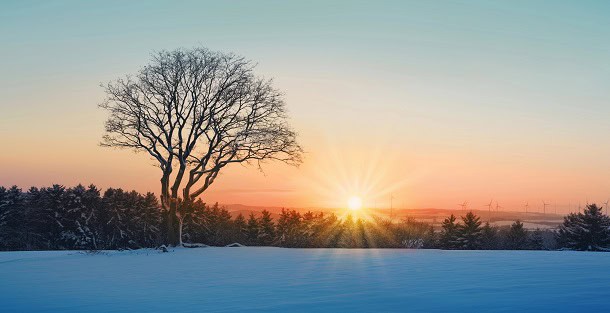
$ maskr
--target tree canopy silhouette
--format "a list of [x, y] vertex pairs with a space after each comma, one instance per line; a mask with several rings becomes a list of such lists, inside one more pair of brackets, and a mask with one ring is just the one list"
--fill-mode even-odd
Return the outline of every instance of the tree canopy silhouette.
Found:
[[204, 193], [214, 182], [223, 168], [232, 163], [254, 162], [259, 166], [264, 160], [277, 160], [297, 166], [301, 161], [302, 150], [296, 140], [296, 133], [289, 125], [282, 93], [274, 87], [271, 80], [256, 76], [254, 72], [255, 64], [237, 55], [211, 51], [205, 48], [195, 48], [187, 50], [162, 51], [154, 54], [149, 64], [140, 69], [136, 75], [118, 79], [104, 86], [107, 97], [100, 107], [108, 110], [109, 116], [105, 124], [106, 133], [102, 141], [103, 146], [125, 148], [146, 152], [155, 160], [161, 171], [161, 204], [168, 214], [167, 225], [168, 243], [173, 245], [182, 244], [182, 223], [194, 201]]

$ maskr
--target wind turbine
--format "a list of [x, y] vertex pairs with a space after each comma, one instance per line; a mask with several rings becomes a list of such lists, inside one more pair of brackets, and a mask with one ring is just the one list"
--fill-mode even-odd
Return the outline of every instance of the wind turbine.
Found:
[[496, 212], [500, 211], [499, 210], [499, 208], [503, 208], [501, 205], [500, 207], [498, 201], [496, 201]]
[[529, 203], [530, 202], [526, 202], [526, 203], [524, 206], [526, 215], [528, 213]]
[[486, 205], [484, 205], [488, 207], [488, 222], [490, 222], [491, 216], [491, 209], [493, 201], [493, 199]]
[[468, 201], [464, 201], [462, 204], [458, 204], [460, 207], [461, 205], [462, 210], [466, 210], [467, 204], [468, 206]]
[[547, 203], [543, 200], [542, 202], [543, 204], [543, 214], [546, 214], [546, 207], [551, 204]]

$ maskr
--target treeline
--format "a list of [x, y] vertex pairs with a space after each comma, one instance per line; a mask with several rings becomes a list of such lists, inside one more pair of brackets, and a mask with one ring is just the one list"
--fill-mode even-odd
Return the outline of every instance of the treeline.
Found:
[[470, 212], [461, 218], [461, 222], [458, 222], [456, 217], [452, 215], [444, 220], [441, 227], [441, 231], [438, 234], [436, 247], [441, 249], [464, 250], [545, 250], [557, 248], [556, 234], [553, 231], [537, 229], [533, 231], [525, 229], [523, 223], [517, 220], [509, 226], [502, 227], [492, 226], [487, 222], [482, 226], [481, 218]]
[[[511, 250], [571, 249], [578, 250], [606, 250], [610, 245], [610, 221], [596, 205], [589, 205], [583, 213], [568, 215], [558, 231], [546, 230], [527, 230], [519, 220], [508, 226], [500, 227], [483, 224], [480, 218], [471, 212], [459, 219], [453, 215], [444, 220], [440, 228], [435, 230], [431, 224], [410, 219], [394, 222], [381, 218], [369, 220], [355, 219], [351, 216], [340, 218], [334, 214], [308, 212], [303, 214], [294, 210], [284, 210], [275, 218], [266, 210], [258, 214], [231, 216], [230, 212], [217, 205], [208, 205], [200, 201], [195, 202], [183, 219], [183, 242], [221, 246], [238, 243], [249, 246], [271, 246], [305, 248], [417, 248]], [[151, 193], [143, 194], [111, 188], [102, 193], [94, 186], [85, 187], [81, 185], [71, 188], [55, 185], [45, 188], [31, 188], [24, 192], [16, 187], [7, 188], [0, 187], [0, 250], [117, 249], [130, 249], [158, 247], [164, 243], [167, 213], [161, 209], [157, 198]]]
[[[74, 249], [90, 250], [113, 249], [131, 249], [157, 247], [164, 243], [167, 215], [161, 208], [156, 196], [151, 193], [143, 194], [110, 188], [103, 193], [93, 185], [86, 187], [79, 185], [70, 189], [59, 185], [43, 188], [31, 188], [25, 192], [15, 186], [10, 188], [0, 187], [0, 250], [51, 250]], [[351, 216], [341, 219], [335, 215], [309, 212], [302, 214], [293, 210], [283, 210], [276, 219], [266, 210], [257, 215], [231, 217], [231, 213], [217, 205], [207, 205], [199, 200], [195, 202], [183, 221], [183, 241], [191, 243], [201, 243], [214, 246], [222, 246], [233, 243], [238, 243], [251, 246], [272, 246], [309, 248], [318, 247], [373, 248], [412, 248], [433, 247], [433, 231], [430, 225], [412, 220], [396, 223], [381, 219], [373, 221], [355, 220]]]
[[109, 188], [101, 195], [99, 189], [92, 185], [88, 187], [80, 185], [70, 189], [59, 185], [53, 185], [52, 187], [40, 188], [31, 187], [26, 193], [16, 187], [7, 188], [0, 187], [0, 250], [41, 250], [76, 249], [112, 249], [153, 247], [159, 244], [163, 235], [161, 224], [163, 217], [157, 198], [152, 193], [140, 194], [134, 191], [128, 192], [118, 189]]
[[564, 221], [556, 231], [547, 229], [543, 230], [537, 229], [533, 231], [524, 228], [523, 222], [515, 221], [512, 225], [503, 227], [492, 226], [488, 223], [482, 225], [481, 218], [470, 212], [460, 218], [460, 223], [453, 214], [443, 221], [440, 232], [435, 233], [434, 247], [443, 249], [488, 250], [552, 250], [559, 249], [589, 251], [610, 251], [610, 218], [602, 212], [602, 209], [595, 204], [589, 204], [582, 213], [571, 213], [564, 217]]

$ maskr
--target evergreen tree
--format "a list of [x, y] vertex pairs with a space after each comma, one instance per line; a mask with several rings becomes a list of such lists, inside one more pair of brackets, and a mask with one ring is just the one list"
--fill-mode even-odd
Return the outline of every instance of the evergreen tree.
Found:
[[218, 203], [215, 203], [214, 205], [206, 210], [205, 235], [204, 243], [215, 246], [223, 246], [231, 243], [232, 222], [230, 213], [225, 209], [220, 207]]
[[602, 213], [602, 210], [595, 204], [591, 204], [586, 207], [583, 213], [572, 213], [564, 218], [564, 223], [559, 227], [558, 238], [558, 242], [561, 247], [577, 250], [602, 251], [606, 251], [610, 249], [610, 218]]
[[117, 189], [109, 188], [104, 194], [102, 201], [104, 208], [102, 215], [104, 219], [102, 223], [104, 229], [105, 245], [110, 249], [138, 248], [154, 246], [158, 243], [161, 218], [157, 200], [152, 193], [144, 196], [134, 191], [126, 192], [121, 189]]
[[41, 196], [38, 204], [37, 213], [40, 214], [40, 219], [36, 222], [40, 222], [40, 227], [38, 230], [43, 237], [47, 240], [46, 246], [47, 245], [49, 249], [65, 249], [69, 248], [65, 246], [62, 237], [62, 232], [66, 230], [66, 221], [65, 195], [66, 191], [64, 186], [56, 184], [51, 187], [41, 188], [40, 193]]
[[356, 222], [354, 233], [355, 240], [356, 244], [355, 248], [368, 248], [369, 246], [369, 242], [367, 236], [367, 231], [368, 225], [367, 221], [363, 220], [364, 219], [359, 218]]
[[230, 241], [236, 242], [242, 244], [247, 244], [247, 236], [248, 226], [246, 220], [243, 215], [243, 214], [240, 213], [233, 221], [233, 229], [232, 240]]
[[153, 193], [148, 192], [143, 196], [138, 194], [138, 200], [136, 210], [133, 217], [136, 229], [135, 232], [136, 240], [139, 247], [151, 247], [160, 245], [162, 238], [160, 231], [161, 229], [161, 214], [159, 201]]
[[532, 250], [543, 250], [544, 248], [544, 240], [542, 231], [539, 229], [534, 230], [536, 231], [531, 232], [528, 241], [528, 248]]
[[99, 249], [103, 248], [103, 243], [99, 240], [103, 240], [103, 236], [101, 224], [103, 223], [103, 219], [101, 219], [103, 208], [103, 203], [100, 190], [95, 185], [91, 184], [87, 188], [83, 193], [80, 201], [86, 209], [81, 212], [82, 214], [80, 217], [82, 221], [81, 225], [82, 229], [81, 235], [83, 235], [84, 246], [87, 246], [91, 249]]
[[459, 248], [469, 250], [475, 250], [481, 248], [481, 241], [482, 233], [480, 217], [477, 216], [471, 212], [467, 212], [466, 216], [462, 217], [463, 224], [458, 225], [458, 236], [457, 240]]
[[396, 248], [400, 247], [400, 240], [396, 237], [400, 237], [399, 232], [396, 225], [391, 220], [387, 218], [380, 218], [375, 218], [373, 222], [375, 226], [369, 231], [369, 235], [371, 238], [370, 245], [377, 248]]
[[104, 217], [105, 223], [102, 224], [103, 229], [105, 248], [108, 249], [116, 249], [125, 247], [126, 239], [125, 241], [126, 233], [124, 230], [123, 220], [126, 219], [124, 212], [124, 202], [125, 202], [123, 190], [121, 189], [108, 188], [104, 193], [103, 197]]
[[316, 235], [314, 227], [316, 227], [317, 217], [313, 212], [309, 211], [302, 215], [301, 226], [301, 235], [302, 239], [301, 239], [303, 247], [314, 247], [315, 235]]
[[312, 232], [314, 237], [313, 241], [312, 246], [317, 247], [337, 247], [338, 243], [340, 239], [340, 231], [339, 227], [340, 223], [337, 216], [333, 213], [326, 216], [322, 213], [316, 215], [312, 228]]
[[63, 211], [59, 212], [56, 216], [60, 221], [63, 226], [60, 235], [60, 243], [63, 248], [68, 249], [97, 249], [96, 235], [95, 230], [96, 226], [95, 213], [98, 203], [93, 199], [99, 199], [99, 195], [97, 189], [86, 189], [81, 184], [73, 188], [66, 189], [65, 193], [62, 199], [62, 207]]
[[484, 226], [482, 227], [481, 236], [481, 249], [488, 250], [494, 250], [499, 248], [498, 239], [498, 230], [496, 227], [492, 227], [489, 223], [490, 222], [486, 222]]
[[16, 185], [7, 190], [5, 187], [0, 187], [0, 250], [16, 250], [21, 249], [26, 245], [27, 241], [22, 232], [23, 227], [27, 227], [26, 216], [24, 215], [25, 205], [25, 198], [21, 190]]
[[506, 241], [505, 245], [506, 249], [513, 250], [522, 250], [528, 248], [528, 231], [524, 228], [524, 224], [517, 220], [511, 226], [507, 235]]
[[275, 241], [275, 225], [271, 216], [270, 212], [266, 210], [261, 211], [261, 216], [258, 220], [259, 227], [258, 240], [260, 245], [265, 246], [271, 246]]
[[259, 237], [260, 227], [258, 220], [255, 216], [254, 213], [250, 213], [249, 218], [247, 224], [247, 244], [249, 245], [256, 246], [260, 245]]
[[345, 248], [353, 248], [358, 247], [358, 240], [356, 230], [356, 223], [351, 215], [347, 215], [345, 219], [342, 222], [340, 227], [341, 231], [340, 232], [340, 239], [338, 243], [338, 247]]
[[439, 242], [441, 248], [446, 249], [454, 249], [458, 248], [458, 225], [456, 222], [456, 217], [452, 214], [442, 222], [442, 229]]
[[42, 190], [35, 187], [31, 187], [26, 194], [26, 200], [24, 204], [22, 230], [26, 238], [25, 250], [46, 250], [51, 249], [49, 235], [46, 230], [51, 220], [45, 209], [44, 205], [42, 204], [43, 194]]
[[[200, 200], [202, 199], [198, 199], [189, 206], [183, 221], [183, 241], [189, 243], [202, 243], [206, 242], [206, 236], [208, 231], [207, 227], [208, 221], [208, 209], [205, 203]], [[161, 231], [165, 230], [168, 227], [161, 227]], [[163, 214], [162, 218], [166, 218], [166, 214]], [[167, 220], [162, 222], [167, 224]], [[165, 238], [163, 234], [160, 238]]]
[[428, 231], [423, 244], [422, 248], [425, 249], [433, 249], [437, 247], [438, 243], [438, 239], [437, 235], [434, 230], [434, 228], [432, 225], [428, 225]]
[[282, 209], [276, 227], [277, 245], [284, 247], [304, 247], [303, 232], [301, 228], [301, 215], [295, 210], [290, 210]]

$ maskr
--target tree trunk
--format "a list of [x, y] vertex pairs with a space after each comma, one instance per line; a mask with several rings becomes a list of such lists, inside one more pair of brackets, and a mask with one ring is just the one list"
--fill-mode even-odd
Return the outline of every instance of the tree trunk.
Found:
[[179, 244], [179, 241], [177, 231], [177, 206], [178, 204], [175, 198], [170, 195], [169, 182], [169, 176], [171, 172], [171, 168], [170, 170], [164, 171], [163, 175], [161, 179], [161, 202], [163, 209], [167, 210], [167, 214], [166, 235], [165, 244], [171, 246], [175, 246]]
[[176, 246], [181, 243], [178, 237], [177, 228], [177, 210], [175, 201], [171, 201], [169, 207], [167, 222], [167, 244], [172, 246]]
[[178, 223], [179, 221], [178, 228], [178, 241], [180, 246], [184, 245], [183, 244], [182, 238], [183, 228], [183, 223], [184, 217], [182, 216], [178, 216]]

